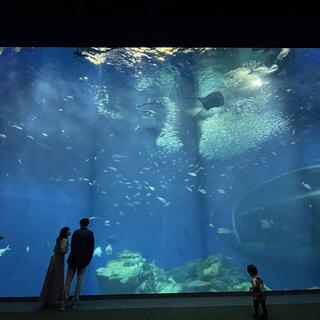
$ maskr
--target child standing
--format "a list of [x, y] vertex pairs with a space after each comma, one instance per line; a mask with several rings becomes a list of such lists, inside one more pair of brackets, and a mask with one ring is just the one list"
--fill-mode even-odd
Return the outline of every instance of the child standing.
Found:
[[248, 265], [247, 267], [247, 271], [251, 277], [252, 279], [251, 283], [252, 283], [250, 290], [252, 296], [253, 302], [254, 311], [253, 318], [255, 319], [259, 319], [259, 305], [261, 304], [263, 311], [262, 315], [261, 315], [260, 319], [267, 319], [268, 315], [266, 305], [266, 292], [263, 281], [258, 275], [258, 270], [256, 266], [252, 265]]

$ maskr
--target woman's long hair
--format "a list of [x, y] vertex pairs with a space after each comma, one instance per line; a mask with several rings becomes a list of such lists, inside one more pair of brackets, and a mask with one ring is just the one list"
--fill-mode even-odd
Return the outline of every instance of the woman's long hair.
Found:
[[56, 240], [56, 244], [58, 244], [63, 238], [67, 238], [68, 236], [68, 231], [71, 229], [68, 227], [63, 227], [60, 231], [58, 238]]

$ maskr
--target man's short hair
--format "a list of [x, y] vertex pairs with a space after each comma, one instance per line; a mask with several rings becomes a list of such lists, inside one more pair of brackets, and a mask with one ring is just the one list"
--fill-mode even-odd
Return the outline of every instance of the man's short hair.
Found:
[[86, 227], [89, 225], [89, 219], [87, 218], [82, 218], [80, 221], [80, 225]]

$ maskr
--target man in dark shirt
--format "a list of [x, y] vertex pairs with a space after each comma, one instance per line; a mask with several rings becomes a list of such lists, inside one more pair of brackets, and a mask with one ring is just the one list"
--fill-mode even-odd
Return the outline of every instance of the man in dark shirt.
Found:
[[89, 224], [89, 218], [84, 218], [80, 220], [80, 229], [76, 230], [72, 235], [71, 244], [71, 248], [69, 256], [67, 260], [68, 267], [66, 281], [65, 285], [66, 295], [67, 300], [69, 296], [70, 287], [75, 274], [77, 271], [77, 281], [75, 291], [75, 296], [72, 302], [72, 306], [75, 306], [75, 304], [79, 299], [81, 289], [81, 285], [84, 277], [85, 268], [89, 265], [94, 251], [94, 233], [87, 228]]

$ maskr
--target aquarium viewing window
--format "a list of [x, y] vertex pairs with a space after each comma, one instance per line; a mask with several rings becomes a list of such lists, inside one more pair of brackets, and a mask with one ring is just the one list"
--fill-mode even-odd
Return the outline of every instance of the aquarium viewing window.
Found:
[[315, 289], [320, 287], [320, 138], [320, 89], [320, 49], [304, 48], [177, 48], [173, 47], [91, 48], [11, 48], [0, 48], [1, 77], [0, 82], [0, 212], [1, 216], [0, 265], [1, 297], [39, 296], [42, 285], [59, 230], [68, 225], [73, 233], [78, 227], [80, 218], [87, 217], [90, 221], [89, 228], [95, 235], [94, 255], [85, 273], [82, 295], [248, 291], [251, 279], [246, 272], [247, 264], [256, 264], [269, 290]]

